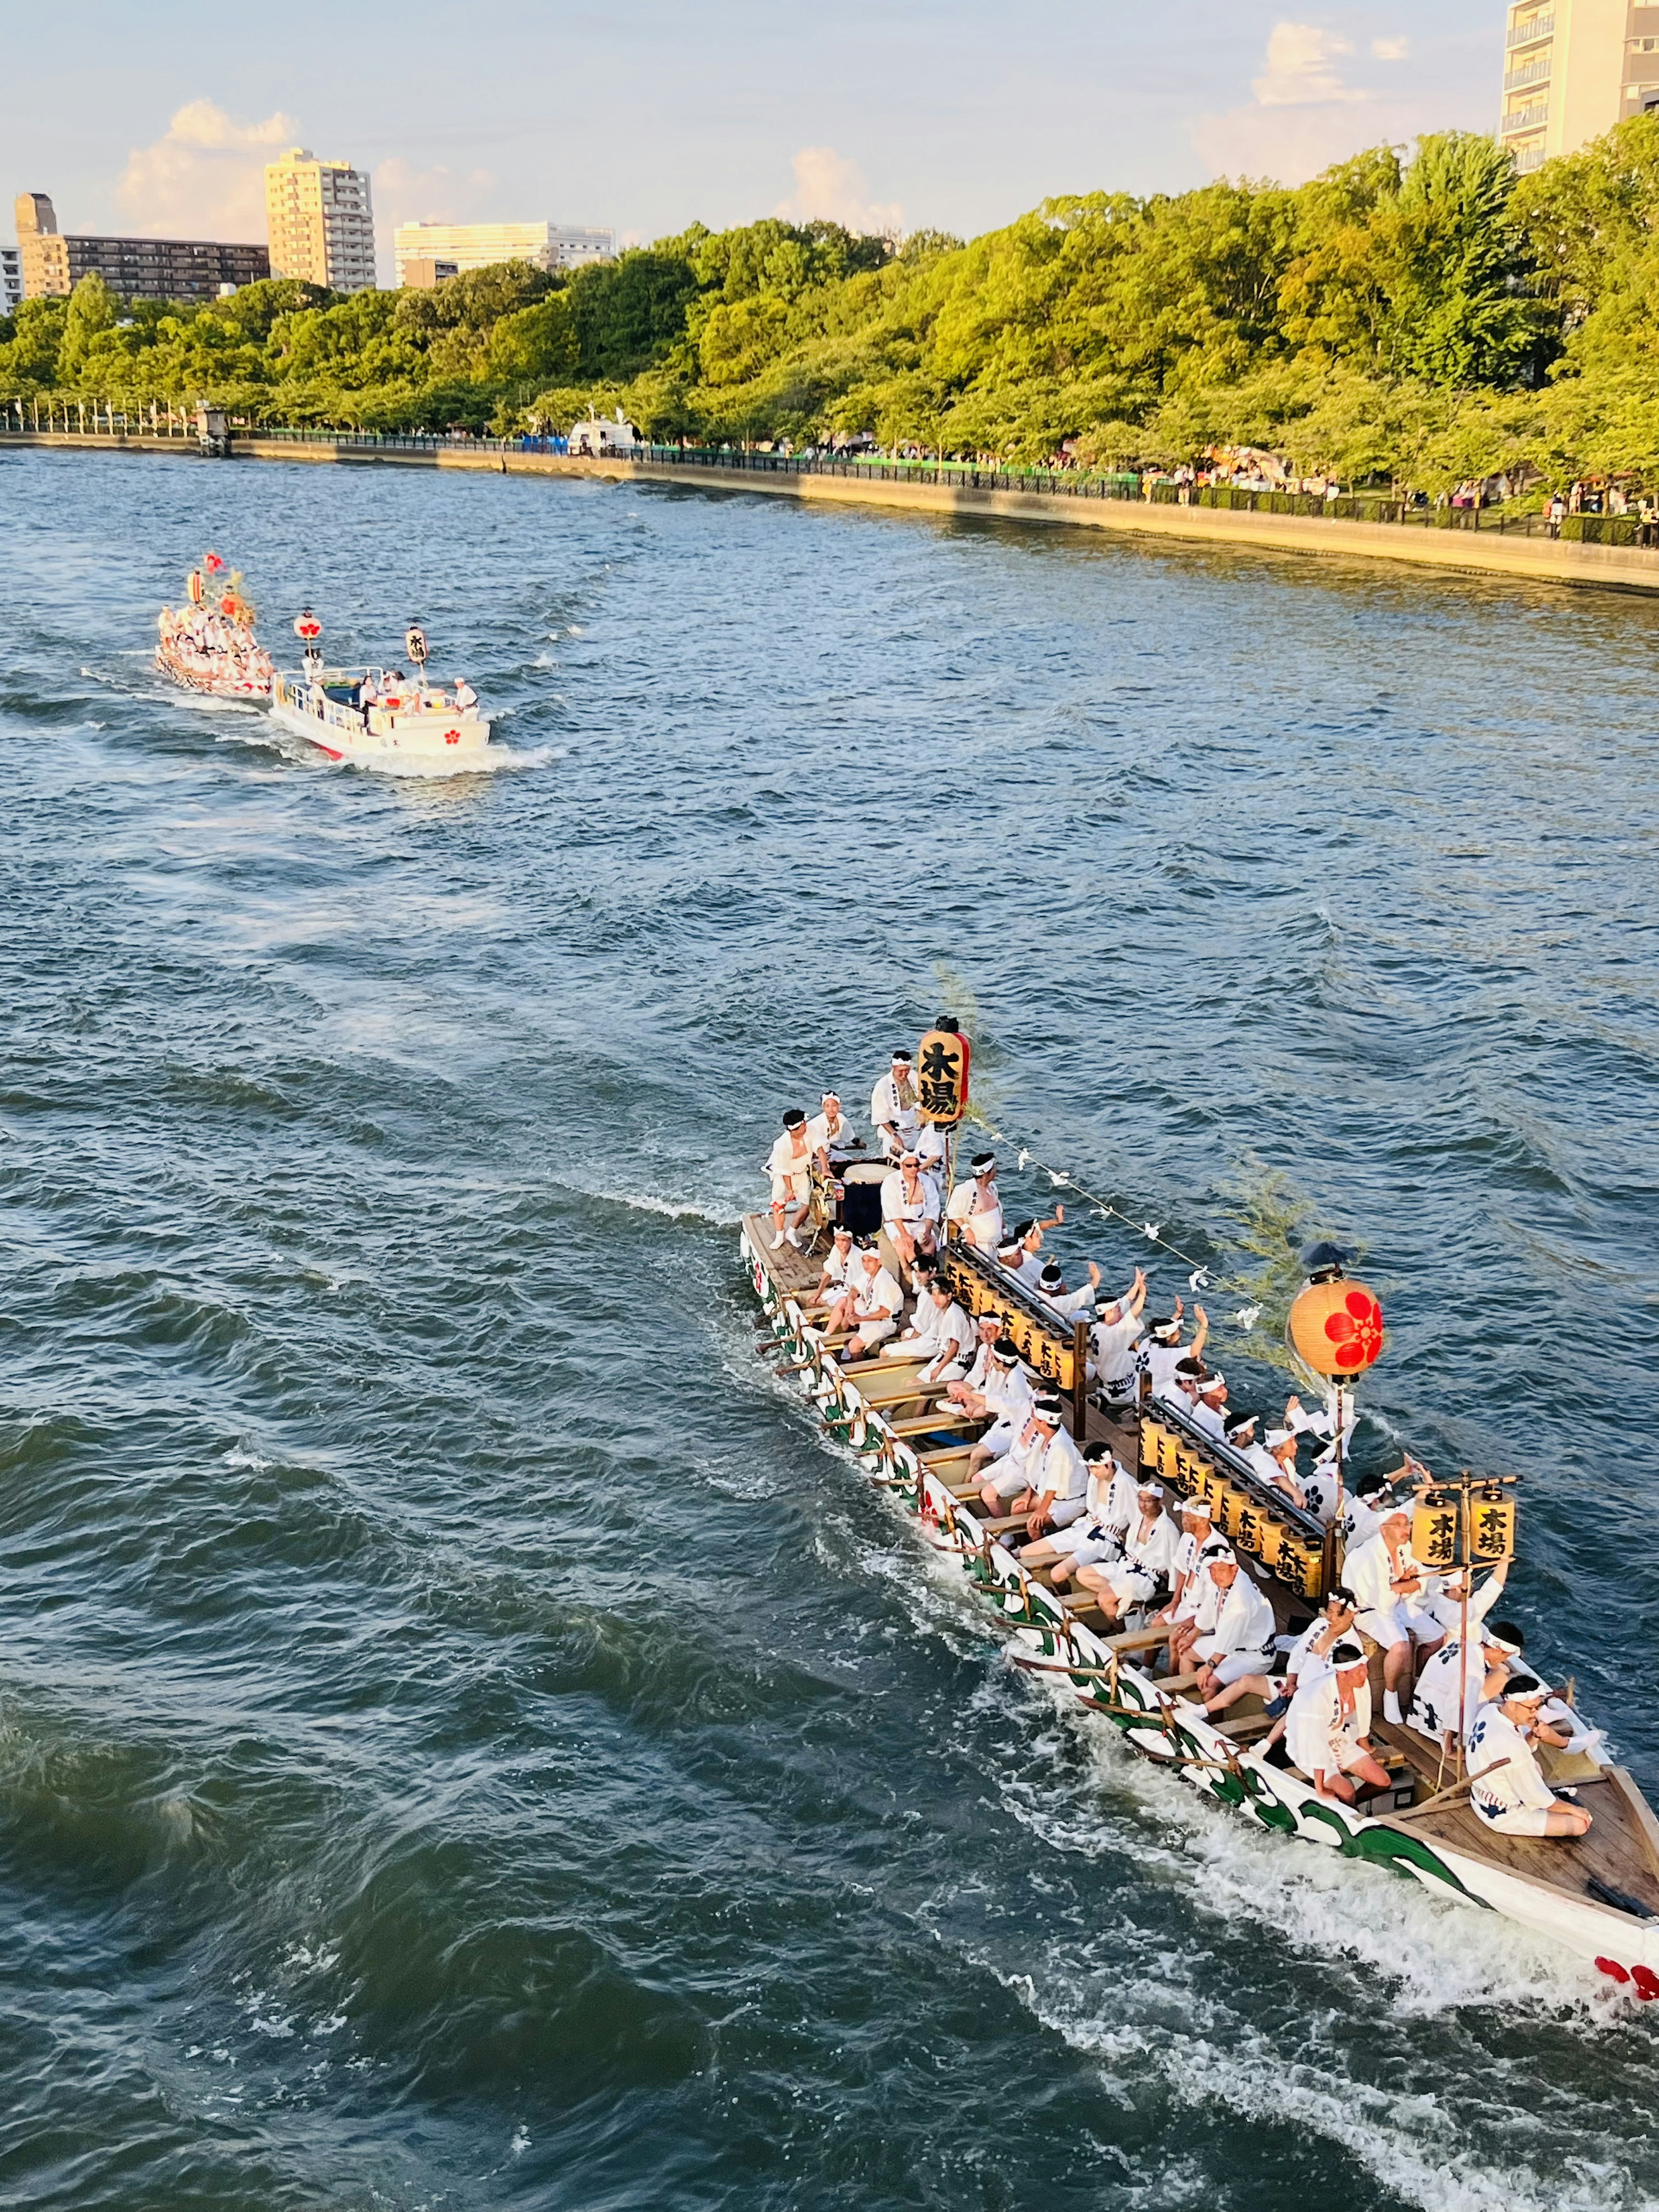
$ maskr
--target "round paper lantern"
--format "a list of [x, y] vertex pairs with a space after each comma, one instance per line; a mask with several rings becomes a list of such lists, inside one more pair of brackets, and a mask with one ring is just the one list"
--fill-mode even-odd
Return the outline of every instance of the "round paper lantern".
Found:
[[1287, 1332], [1292, 1347], [1307, 1365], [1321, 1375], [1339, 1378], [1360, 1373], [1375, 1363], [1383, 1349], [1383, 1321], [1380, 1305], [1373, 1292], [1362, 1284], [1339, 1278], [1307, 1285], [1294, 1301], [1288, 1317]]

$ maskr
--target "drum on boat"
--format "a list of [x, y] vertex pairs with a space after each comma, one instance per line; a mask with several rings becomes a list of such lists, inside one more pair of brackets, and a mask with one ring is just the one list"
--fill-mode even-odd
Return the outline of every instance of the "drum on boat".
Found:
[[880, 1186], [892, 1169], [885, 1160], [855, 1160], [839, 1170], [844, 1193], [842, 1209], [842, 1224], [852, 1231], [855, 1237], [875, 1237], [882, 1226]]

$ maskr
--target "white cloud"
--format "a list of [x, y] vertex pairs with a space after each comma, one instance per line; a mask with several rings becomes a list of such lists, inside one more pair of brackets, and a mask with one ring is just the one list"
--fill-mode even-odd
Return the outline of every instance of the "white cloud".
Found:
[[115, 198], [140, 233], [160, 236], [212, 237], [241, 242], [262, 242], [265, 231], [263, 167], [266, 161], [299, 137], [295, 118], [278, 111], [258, 124], [240, 125], [210, 100], [189, 102], [173, 115], [165, 134], [148, 147], [132, 149], [115, 190]]
[[775, 215], [797, 223], [817, 220], [835, 221], [852, 231], [864, 233], [896, 233], [902, 228], [902, 210], [899, 205], [874, 204], [866, 199], [867, 184], [859, 167], [829, 147], [804, 148], [793, 156], [794, 194], [777, 205]]
[[1376, 58], [1386, 61], [1397, 61], [1410, 58], [1411, 43], [1407, 36], [1388, 38], [1376, 38], [1371, 42], [1370, 52]]
[[393, 156], [377, 165], [372, 172], [371, 187], [377, 222], [388, 229], [407, 222], [461, 222], [485, 217], [496, 180], [492, 173], [481, 167], [461, 173], [441, 165], [422, 169], [402, 157]]
[[1365, 93], [1345, 85], [1335, 64], [1354, 51], [1350, 41], [1313, 26], [1282, 21], [1274, 26], [1269, 36], [1264, 75], [1252, 81], [1257, 101], [1261, 107], [1299, 106], [1364, 100]]

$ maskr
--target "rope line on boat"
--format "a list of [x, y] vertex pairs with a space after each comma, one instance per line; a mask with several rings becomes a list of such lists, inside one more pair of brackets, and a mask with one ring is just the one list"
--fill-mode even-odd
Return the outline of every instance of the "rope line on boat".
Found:
[[[1196, 1297], [1209, 1290], [1240, 1294], [1248, 1300], [1251, 1286], [1240, 1279], [1214, 1271], [1212, 1267], [1175, 1245], [1162, 1235], [1160, 1223], [1132, 1216], [1109, 1198], [1092, 1190], [1070, 1170], [1056, 1168], [1039, 1158], [1036, 1151], [993, 1125], [988, 1119], [970, 1109], [969, 1117], [996, 1143], [1018, 1146], [1016, 1165], [1020, 1169], [1034, 1168], [1048, 1176], [1054, 1189], [1073, 1192], [1103, 1220], [1115, 1221], [1181, 1262], [1188, 1271], [1188, 1288]], [[1233, 1321], [1249, 1334], [1261, 1314], [1261, 1304], [1247, 1304], [1232, 1316]]]

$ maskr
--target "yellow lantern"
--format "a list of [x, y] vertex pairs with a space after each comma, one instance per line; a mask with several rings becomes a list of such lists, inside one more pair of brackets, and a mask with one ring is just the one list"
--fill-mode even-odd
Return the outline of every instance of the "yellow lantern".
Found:
[[1383, 1321], [1379, 1302], [1367, 1285], [1340, 1277], [1310, 1283], [1292, 1303], [1286, 1325], [1286, 1336], [1297, 1356], [1315, 1372], [1337, 1380], [1357, 1375], [1373, 1364], [1383, 1349]]

